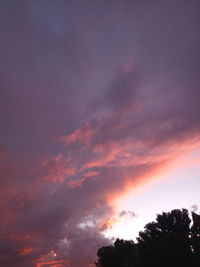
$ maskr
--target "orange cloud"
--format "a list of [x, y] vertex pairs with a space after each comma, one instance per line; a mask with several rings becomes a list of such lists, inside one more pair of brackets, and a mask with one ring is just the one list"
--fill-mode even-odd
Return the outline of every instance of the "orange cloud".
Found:
[[11, 235], [2, 235], [1, 234], [0, 239], [7, 239], [11, 241], [25, 240], [29, 240], [31, 237], [31, 236], [27, 234], [28, 235], [15, 235], [9, 234]]
[[84, 176], [83, 178], [73, 181], [68, 182], [68, 186], [72, 188], [75, 188], [81, 186], [86, 179]]
[[81, 186], [84, 182], [86, 180], [93, 177], [97, 176], [97, 175], [101, 173], [98, 171], [91, 171], [87, 173], [84, 175], [85, 176], [77, 180], [71, 181], [67, 183], [69, 187], [73, 188]]
[[[41, 267], [45, 266], [54, 267], [60, 267], [64, 266], [63, 264], [66, 263], [67, 264], [68, 263], [63, 261], [63, 260], [60, 260], [56, 261], [51, 261], [38, 263], [37, 262], [36, 267]], [[67, 266], [66, 264], [65, 267], [66, 266]]]
[[76, 169], [72, 166], [71, 165], [70, 158], [65, 158], [61, 155], [59, 155], [50, 160], [45, 161], [43, 164], [43, 168], [45, 173], [44, 178], [44, 179], [53, 183], [60, 183], [64, 182], [64, 180], [70, 176], [75, 175], [76, 171]]
[[22, 250], [17, 254], [22, 255], [26, 255], [30, 254], [33, 250], [33, 248], [26, 248]]
[[118, 219], [114, 217], [109, 217], [111, 218], [106, 219], [100, 227], [100, 231], [104, 231], [112, 228], [112, 226], [116, 224], [118, 220]]
[[78, 129], [74, 132], [71, 134], [60, 138], [60, 140], [66, 144], [70, 144], [72, 143], [79, 142], [83, 144], [87, 144], [91, 141], [92, 137], [93, 136], [95, 132], [91, 127], [89, 124], [85, 124], [82, 128]]

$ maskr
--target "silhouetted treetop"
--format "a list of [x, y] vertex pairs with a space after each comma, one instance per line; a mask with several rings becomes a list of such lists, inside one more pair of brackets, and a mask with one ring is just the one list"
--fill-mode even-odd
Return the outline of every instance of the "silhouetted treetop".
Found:
[[132, 241], [128, 241], [117, 239], [114, 244], [109, 246], [100, 248], [97, 253], [98, 259], [96, 266], [101, 267], [156, 267], [200, 267], [200, 216], [193, 211], [190, 219], [190, 217], [187, 209], [176, 209], [169, 212], [163, 212], [162, 214], [158, 214], [155, 222], [151, 222], [146, 225], [143, 231], [139, 232], [136, 244]]

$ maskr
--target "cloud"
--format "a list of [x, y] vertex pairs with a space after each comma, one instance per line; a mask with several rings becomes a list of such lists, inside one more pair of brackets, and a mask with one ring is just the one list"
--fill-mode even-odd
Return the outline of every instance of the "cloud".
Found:
[[87, 144], [90, 140], [92, 137], [94, 133], [92, 129], [91, 129], [89, 124], [85, 124], [83, 127], [83, 128], [77, 130], [71, 134], [65, 137], [61, 137], [60, 140], [68, 144], [78, 142], [85, 144]]
[[198, 211], [198, 206], [195, 204], [191, 206], [192, 211], [194, 212]]
[[135, 212], [131, 211], [126, 211], [124, 210], [119, 213], [119, 217], [129, 216], [134, 217], [136, 216]]
[[[102, 232], [113, 224], [115, 219], [113, 200], [132, 187], [144, 183], [155, 173], [181, 154], [198, 144], [200, 132], [199, 87], [199, 28], [198, 3], [192, 0], [189, 5], [175, 1], [166, 4], [154, 2], [148, 4], [130, 2], [125, 4], [118, 1], [84, 2], [80, 1], [79, 5], [72, 3], [49, 1], [36, 1], [29, 3], [10, 4], [2, 0], [0, 11], [0, 21], [3, 26], [0, 30], [1, 41], [1, 76], [0, 118], [1, 122], [0, 167], [1, 184], [0, 193], [0, 265], [9, 267], [44, 266], [87, 266], [93, 262], [97, 248], [109, 243]], [[117, 216], [117, 220], [126, 216], [136, 216], [133, 211], [123, 210]]]

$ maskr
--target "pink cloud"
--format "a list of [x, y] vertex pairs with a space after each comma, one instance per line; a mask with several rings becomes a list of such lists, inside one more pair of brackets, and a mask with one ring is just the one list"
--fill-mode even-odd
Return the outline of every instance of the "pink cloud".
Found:
[[60, 140], [65, 143], [67, 144], [76, 143], [74, 142], [79, 142], [87, 145], [91, 140], [94, 134], [94, 132], [91, 128], [89, 124], [85, 124], [82, 128], [78, 129], [72, 133], [66, 136], [61, 137]]

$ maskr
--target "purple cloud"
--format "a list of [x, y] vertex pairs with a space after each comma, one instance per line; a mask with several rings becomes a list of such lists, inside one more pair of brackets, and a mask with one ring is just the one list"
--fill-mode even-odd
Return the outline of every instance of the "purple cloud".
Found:
[[[108, 243], [102, 232], [106, 219], [111, 217], [114, 211], [110, 201], [127, 190], [127, 186], [135, 186], [147, 180], [149, 173], [153, 173], [184, 151], [192, 144], [198, 143], [200, 133], [199, 82], [199, 2], [194, 0], [187, 3], [176, 1], [140, 3], [115, 1], [80, 1], [71, 3], [64, 1], [43, 1], [25, 2], [20, 0], [11, 4], [6, 1], [0, 3], [1, 42], [0, 49], [1, 62], [0, 83], [0, 120], [1, 124], [0, 145], [0, 173], [1, 177], [0, 200], [0, 266], [41, 266], [45, 261], [58, 266], [87, 266], [94, 261], [97, 248]], [[135, 215], [132, 211], [122, 211], [118, 216]]]

